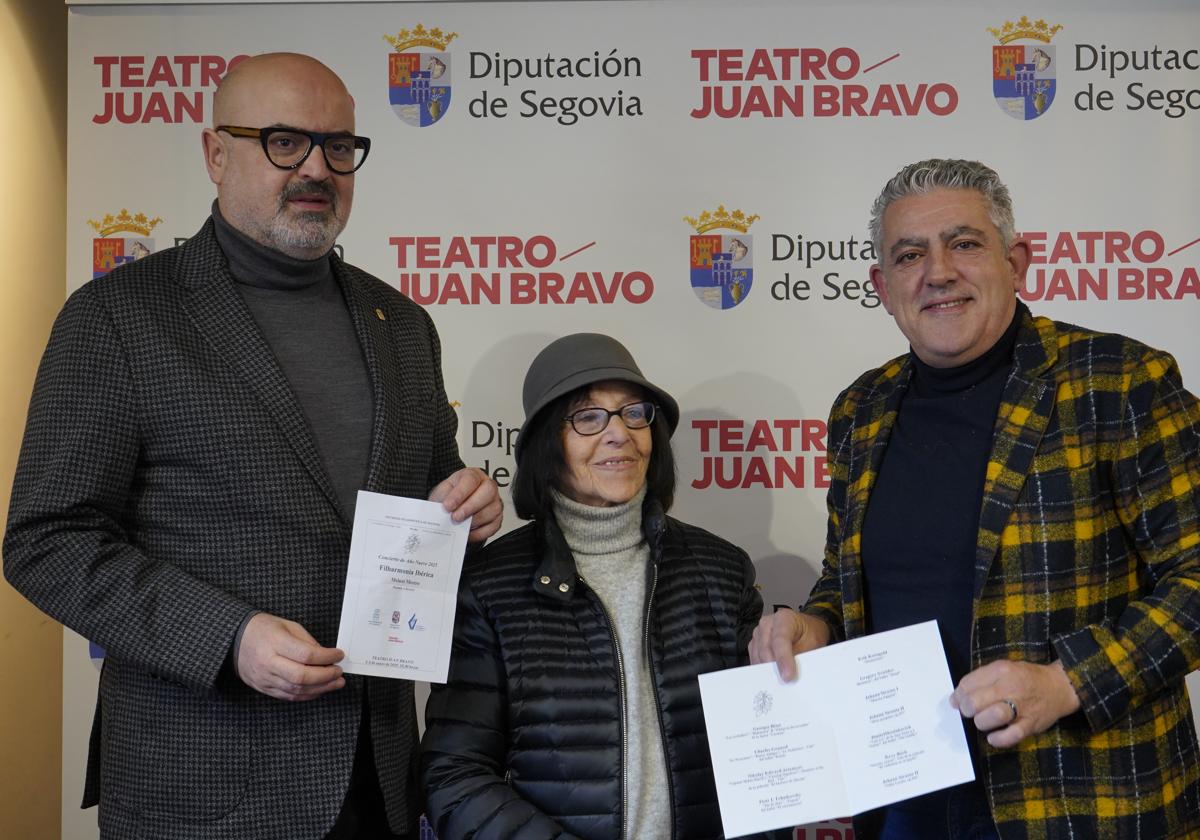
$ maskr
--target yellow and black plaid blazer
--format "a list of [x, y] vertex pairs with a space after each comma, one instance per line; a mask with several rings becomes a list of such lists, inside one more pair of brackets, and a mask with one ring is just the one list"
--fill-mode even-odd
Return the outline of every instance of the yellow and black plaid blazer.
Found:
[[[983, 775], [994, 817], [1004, 838], [1200, 838], [1200, 757], [1184, 676], [1200, 665], [1200, 403], [1185, 390], [1173, 357], [1122, 336], [1095, 332], [1033, 316], [1021, 305], [1022, 324], [997, 418], [982, 505], [976, 553], [971, 653], [973, 668], [1004, 658], [1045, 664], [1060, 658], [1083, 704], [1080, 712], [1009, 750], [994, 749], [979, 737]], [[829, 424], [829, 520], [823, 571], [804, 610], [822, 618], [847, 639], [867, 633], [860, 538], [867, 504], [913, 367], [909, 355], [862, 375], [835, 401]]]

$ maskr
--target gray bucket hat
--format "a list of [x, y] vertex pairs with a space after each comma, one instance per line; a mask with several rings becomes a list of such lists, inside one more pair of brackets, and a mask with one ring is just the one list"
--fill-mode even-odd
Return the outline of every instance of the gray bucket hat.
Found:
[[[554, 340], [535, 357], [525, 377], [522, 396], [525, 413], [524, 431], [539, 412], [556, 399], [578, 388], [603, 381], [614, 380], [636, 384], [647, 391], [668, 425], [668, 433], [672, 435], [679, 421], [679, 406], [671, 395], [645, 378], [628, 350], [617, 340], [607, 335], [595, 333], [577, 333]], [[518, 435], [514, 456], [519, 464], [523, 450], [524, 435]]]

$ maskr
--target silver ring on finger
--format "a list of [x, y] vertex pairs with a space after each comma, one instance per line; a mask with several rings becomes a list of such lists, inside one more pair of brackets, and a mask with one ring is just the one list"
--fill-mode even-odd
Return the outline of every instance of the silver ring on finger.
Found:
[[1010, 708], [1012, 715], [1009, 723], [1015, 722], [1018, 716], [1018, 710], [1016, 704], [1012, 701], [1008, 699], [1002, 699], [1002, 702], [1006, 704]]

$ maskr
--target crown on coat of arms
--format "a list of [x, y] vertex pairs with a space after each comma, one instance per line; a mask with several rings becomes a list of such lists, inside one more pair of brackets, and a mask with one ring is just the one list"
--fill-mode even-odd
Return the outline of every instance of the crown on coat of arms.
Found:
[[110, 214], [105, 215], [102, 220], [88, 220], [88, 224], [94, 228], [102, 237], [107, 237], [114, 233], [123, 232], [136, 233], [142, 236], [149, 236], [154, 227], [163, 221], [159, 216], [149, 220], [146, 214], [140, 212], [135, 215], [131, 215], [128, 210], [123, 208], [116, 215]]
[[730, 213], [722, 204], [714, 211], [703, 210], [697, 218], [686, 216], [682, 219], [694, 227], [698, 234], [702, 234], [714, 229], [723, 228], [735, 230], [741, 233], [746, 233], [752, 224], [761, 217], [756, 214], [747, 216], [742, 210], [738, 209]]
[[382, 36], [398, 53], [416, 47], [426, 47], [444, 51], [450, 42], [459, 35], [455, 32], [445, 33], [439, 28], [427, 30], [421, 23], [411, 30], [403, 29], [394, 36], [389, 34]]
[[1031, 39], [1040, 41], [1048, 44], [1052, 39], [1064, 26], [1057, 24], [1052, 26], [1043, 19], [1030, 21], [1028, 17], [1023, 15], [1017, 22], [1007, 21], [999, 28], [987, 27], [987, 30], [1003, 44], [1019, 39]]

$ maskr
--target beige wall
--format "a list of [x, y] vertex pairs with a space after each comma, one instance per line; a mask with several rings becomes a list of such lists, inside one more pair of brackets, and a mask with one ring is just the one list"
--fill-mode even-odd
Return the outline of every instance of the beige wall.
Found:
[[[0, 253], [4, 268], [0, 283], [0, 511], [7, 512], [11, 484], [33, 376], [53, 318], [63, 301], [65, 285], [66, 105], [67, 11], [61, 0], [0, 0], [0, 147], [5, 195], [0, 203]], [[0, 757], [0, 837], [39, 840], [60, 836], [61, 786], [62, 629], [34, 608], [4, 582], [0, 582]]]

